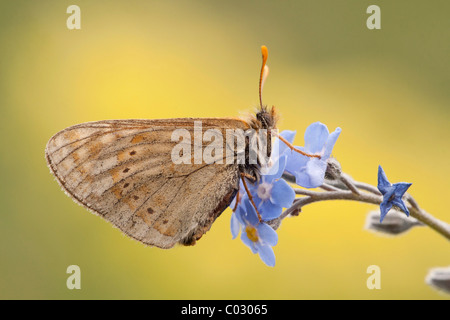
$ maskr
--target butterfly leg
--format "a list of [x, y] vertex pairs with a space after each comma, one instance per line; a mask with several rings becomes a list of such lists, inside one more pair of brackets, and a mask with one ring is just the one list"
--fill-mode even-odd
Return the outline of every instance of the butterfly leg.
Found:
[[233, 209], [231, 210], [234, 212], [235, 212], [240, 201], [240, 194], [241, 193], [237, 192], [236, 197], [236, 201]]
[[321, 156], [316, 154], [309, 154], [302, 151], [296, 148], [288, 141], [278, 134], [272, 131], [271, 132], [271, 133], [278, 137], [281, 141], [285, 143], [290, 149], [299, 153], [305, 156], [312, 158], [316, 158], [321, 159]]
[[245, 177], [250, 180], [252, 181], [252, 183], [256, 182], [257, 179], [253, 176], [250, 174], [243, 172], [241, 172], [241, 178]]
[[[241, 177], [243, 180], [245, 176], [246, 177], [253, 182], [257, 181], [255, 180], [257, 179], [253, 176], [247, 173], [241, 173]], [[240, 201], [240, 195], [239, 191], [236, 195], [236, 201], [234, 206], [232, 210], [233, 212], [236, 211], [238, 205]]]
[[242, 172], [240, 173], [243, 184], [248, 196], [250, 201], [255, 209], [260, 223], [261, 222], [263, 221], [261, 216], [259, 212], [251, 194], [247, 186], [247, 184], [245, 180], [245, 178], [251, 179], [255, 181], [256, 179], [252, 176], [248, 174]]

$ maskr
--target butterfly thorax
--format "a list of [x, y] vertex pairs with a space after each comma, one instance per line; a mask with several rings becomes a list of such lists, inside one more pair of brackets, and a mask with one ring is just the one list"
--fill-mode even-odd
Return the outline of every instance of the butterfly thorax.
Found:
[[[257, 182], [260, 180], [261, 172], [261, 167], [265, 162], [266, 164], [271, 156], [272, 150], [271, 146], [272, 144], [272, 130], [276, 130], [276, 125], [278, 118], [275, 107], [270, 108], [270, 109], [266, 106], [262, 106], [255, 115], [252, 115], [248, 120], [249, 126], [257, 132], [261, 132], [261, 129], [265, 130], [266, 134], [267, 144], [267, 148], [265, 154], [261, 154], [258, 158], [258, 164], [252, 164], [246, 159], [245, 165], [240, 165], [240, 171], [244, 173], [249, 177], [253, 177], [253, 182]], [[250, 154], [250, 145], [251, 144], [247, 143], [246, 149], [246, 155]]]

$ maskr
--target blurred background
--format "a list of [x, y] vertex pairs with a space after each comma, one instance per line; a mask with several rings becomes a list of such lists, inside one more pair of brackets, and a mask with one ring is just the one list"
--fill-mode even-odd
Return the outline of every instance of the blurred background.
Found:
[[[448, 1], [247, 1], [0, 1], [0, 138], [2, 150], [0, 158], [1, 181], [0, 188], [0, 299], [449, 299], [428, 286], [424, 279], [430, 268], [450, 265], [450, 243], [429, 228], [416, 228], [399, 238], [381, 237], [363, 229], [365, 218], [373, 205], [341, 201], [318, 203], [306, 206], [299, 217], [285, 219], [279, 230], [279, 242], [275, 248], [276, 266], [269, 268], [238, 239], [232, 240], [229, 227], [231, 212], [228, 208], [196, 246], [164, 250], [147, 247], [128, 238], [105, 221], [77, 205], [61, 191], [46, 165], [43, 149], [52, 135], [68, 126], [88, 121], [131, 118], [210, 117], [237, 116], [258, 106], [258, 80], [261, 60], [260, 45], [268, 46], [270, 72], [263, 95], [265, 103], [277, 106], [281, 116], [280, 129], [297, 130], [296, 145], [303, 145], [303, 131], [311, 122], [322, 121], [331, 131], [339, 126], [343, 131], [334, 149], [334, 155], [348, 174], [361, 181], [376, 185], [378, 164], [382, 164], [391, 182], [412, 182], [411, 193], [423, 208], [438, 218], [450, 222], [450, 215], [445, 203], [450, 187], [448, 169], [449, 150], [450, 54]], [[381, 7], [381, 30], [368, 30], [366, 7], [375, 3]], [[68, 30], [66, 8], [73, 3], [81, 8], [81, 30]], [[81, 268], [81, 290], [68, 290], [66, 268], [73, 263]], [[381, 290], [369, 290], [366, 285], [369, 265], [379, 265], [381, 272]]]

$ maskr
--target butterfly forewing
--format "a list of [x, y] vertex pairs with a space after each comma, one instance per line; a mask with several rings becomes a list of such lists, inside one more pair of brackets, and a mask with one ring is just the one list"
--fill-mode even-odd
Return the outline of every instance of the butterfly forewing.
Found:
[[[185, 118], [185, 119], [151, 120], [116, 120], [85, 123], [68, 128], [58, 133], [49, 140], [46, 151], [48, 165], [62, 187], [73, 199], [110, 222], [131, 237], [149, 245], [165, 248], [170, 248], [177, 243], [192, 244], [206, 232], [217, 217], [229, 204], [238, 188], [239, 178], [239, 170], [237, 163], [211, 164], [202, 163], [178, 164], [172, 163], [171, 152], [177, 141], [171, 140], [173, 129], [186, 129], [194, 137], [194, 121], [201, 121], [203, 131], [210, 129], [217, 129], [225, 136], [225, 129], [247, 129], [248, 125], [243, 120], [214, 118], [202, 119]], [[196, 148], [192, 140], [193, 154]]]

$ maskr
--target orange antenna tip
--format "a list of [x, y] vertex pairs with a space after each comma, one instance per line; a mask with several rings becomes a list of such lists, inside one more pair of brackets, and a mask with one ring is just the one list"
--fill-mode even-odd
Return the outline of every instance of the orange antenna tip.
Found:
[[259, 89], [260, 106], [261, 108], [263, 107], [262, 100], [262, 90], [266, 77], [267, 79], [268, 71], [268, 66], [266, 66], [266, 62], [268, 57], [268, 50], [266, 46], [264, 44], [262, 47], [261, 45], [262, 59], [262, 65], [260, 74]]
[[263, 60], [263, 66], [264, 66], [267, 60], [268, 56], [268, 50], [266, 46], [264, 44], [262, 47], [261, 45], [261, 49]]

